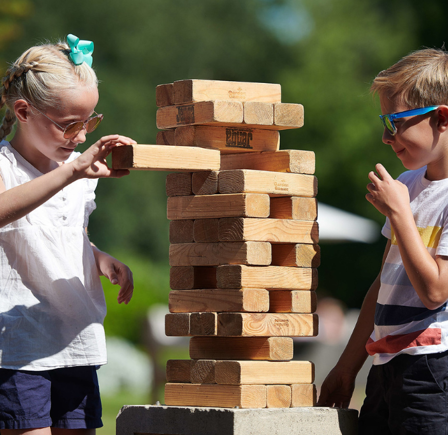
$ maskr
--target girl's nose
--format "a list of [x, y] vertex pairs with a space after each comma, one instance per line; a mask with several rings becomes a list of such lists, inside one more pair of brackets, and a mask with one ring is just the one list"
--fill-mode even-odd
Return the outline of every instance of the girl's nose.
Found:
[[84, 143], [86, 140], [86, 130], [84, 126], [78, 133], [77, 135], [72, 138], [72, 142], [76, 143], [77, 144]]
[[384, 128], [383, 134], [382, 136], [382, 140], [384, 144], [390, 145], [394, 142], [395, 138], [395, 136], [393, 136], [387, 128]]

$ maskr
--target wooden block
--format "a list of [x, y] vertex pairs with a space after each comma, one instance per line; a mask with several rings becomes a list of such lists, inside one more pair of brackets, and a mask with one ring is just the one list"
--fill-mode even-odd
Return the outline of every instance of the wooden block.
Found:
[[267, 408], [289, 408], [291, 405], [291, 387], [288, 385], [267, 385]]
[[313, 313], [316, 311], [317, 303], [317, 296], [315, 291], [302, 291], [276, 290], [269, 292], [270, 304], [269, 312], [280, 313]]
[[189, 346], [190, 358], [197, 359], [218, 359], [222, 360], [227, 359], [246, 360], [291, 360], [293, 357], [293, 340], [289, 337], [191, 337]]
[[266, 385], [235, 385], [199, 384], [187, 384], [167, 383], [165, 386], [165, 404], [169, 406], [192, 406], [209, 407], [232, 408], [236, 407], [243, 408], [266, 408]]
[[265, 337], [269, 336], [288, 337], [312, 337], [317, 335], [318, 331], [318, 316], [315, 314], [285, 314], [269, 313], [265, 314], [259, 313], [220, 313], [218, 316], [218, 336], [237, 337]]
[[226, 126], [235, 126], [235, 124], [241, 124], [243, 120], [243, 107], [242, 103], [234, 101], [222, 101], [216, 100], [214, 101], [207, 101], [186, 105], [166, 106], [158, 109], [156, 115], [156, 123], [158, 129], [166, 129], [175, 128], [184, 125], [199, 125]]
[[223, 194], [240, 193], [264, 193], [272, 195], [291, 196], [314, 197], [317, 195], [317, 178], [313, 175], [289, 173], [278, 173], [270, 171], [246, 170], [226, 170], [219, 172], [219, 179], [218, 184], [219, 192]]
[[287, 172], [309, 174], [314, 174], [315, 170], [315, 155], [313, 151], [290, 150], [281, 150], [276, 152], [270, 152], [235, 154], [229, 154], [221, 155], [221, 170], [242, 169], [249, 169], [270, 171], [279, 172]]
[[223, 153], [240, 153], [270, 151], [278, 151], [280, 144], [280, 135], [278, 131], [257, 129], [251, 129], [237, 126], [233, 127], [193, 126], [183, 126], [176, 128], [174, 142], [176, 145], [189, 146], [194, 146], [213, 149], [218, 149]]
[[171, 244], [182, 243], [190, 243], [194, 241], [194, 236], [193, 238], [194, 230], [194, 220], [178, 220], [176, 221], [171, 221], [169, 227], [169, 241]]
[[224, 218], [219, 220], [218, 230], [219, 232], [218, 237], [220, 241], [268, 241], [272, 243], [295, 243], [310, 244], [318, 242], [318, 223], [310, 221], [300, 221], [284, 219], [256, 219], [234, 218]]
[[166, 367], [166, 382], [181, 382], [186, 383], [191, 382], [190, 373], [191, 360], [168, 360]]
[[312, 267], [317, 268], [320, 264], [320, 247], [316, 244], [274, 244], [272, 247], [272, 265], [278, 266], [297, 267]]
[[181, 290], [185, 289], [187, 290], [191, 289], [216, 288], [216, 267], [204, 267], [182, 266], [180, 267], [171, 267], [170, 272], [170, 288], [174, 290]]
[[174, 314], [170, 313], [171, 314], [166, 314], [165, 319], [165, 336], [190, 336], [190, 313], [178, 313]]
[[156, 89], [156, 105], [159, 107], [168, 106], [174, 104], [174, 87], [172, 83], [168, 83], [170, 84], [162, 84], [157, 86]]
[[211, 243], [219, 241], [218, 232], [219, 221], [218, 217], [213, 219], [195, 219], [193, 227], [193, 237], [195, 242], [202, 242], [206, 243], [209, 242]]
[[216, 266], [226, 264], [265, 265], [270, 265], [272, 260], [271, 253], [271, 244], [267, 242], [219, 242], [217, 243], [197, 243], [175, 244], [171, 245], [169, 249], [169, 262], [170, 266]]
[[244, 110], [243, 119], [245, 124], [258, 125], [264, 125], [268, 126], [273, 125], [274, 121], [274, 109], [273, 104], [264, 102], [245, 102], [243, 106], [243, 112]]
[[285, 127], [296, 128], [301, 128], [304, 124], [304, 110], [303, 105], [299, 104], [281, 103], [275, 103], [274, 106], [274, 125]]
[[269, 291], [262, 289], [202, 289], [198, 290], [177, 290], [169, 292], [169, 309], [171, 313], [190, 312], [267, 312], [269, 309]]
[[261, 384], [290, 384], [297, 383], [304, 384], [314, 382], [314, 366], [313, 362], [303, 361], [274, 362], [272, 361], [240, 361], [232, 360], [226, 361], [222, 361], [216, 361], [215, 370], [215, 379], [218, 384], [225, 385], [233, 385], [250, 384], [254, 385]]
[[291, 267], [269, 266], [260, 267], [256, 266], [234, 265], [225, 265], [217, 267], [216, 275], [218, 288], [254, 288], [277, 289], [316, 290], [318, 282], [317, 275], [317, 270], [313, 268], [299, 268]]
[[166, 192], [167, 196], [187, 196], [192, 194], [192, 174], [188, 172], [183, 173], [172, 173], [167, 175], [166, 182]]
[[161, 130], [163, 131], [158, 131], [156, 137], [156, 144], [159, 145], [175, 145], [175, 134], [174, 130]]
[[291, 387], [292, 398], [291, 403], [291, 407], [311, 407], [316, 406], [317, 398], [317, 390], [315, 385], [311, 384], [292, 384]]
[[269, 216], [269, 196], [264, 194], [256, 194], [248, 193], [246, 194], [232, 194], [202, 195], [175, 197], [169, 197], [167, 203], [167, 216], [169, 220], [214, 218], [221, 217], [265, 217]]
[[215, 384], [215, 367], [216, 361], [211, 359], [203, 359], [199, 360], [191, 360], [191, 383], [196, 384]]
[[220, 166], [220, 153], [216, 150], [209, 150], [193, 147], [182, 147], [162, 145], [125, 145], [113, 148], [112, 153], [112, 168], [117, 169], [148, 170], [165, 171], [196, 171], [219, 170]]
[[179, 104], [192, 103], [201, 101], [220, 100], [251, 101], [256, 101], [274, 103], [281, 102], [281, 84], [241, 82], [208, 80], [200, 80], [194, 79], [192, 80], [185, 80], [175, 81], [173, 85], [174, 89], [174, 100], [175, 104]]
[[210, 171], [208, 172], [197, 172], [193, 173], [192, 180], [192, 192], [196, 195], [209, 195], [218, 193], [218, 171]]
[[270, 208], [270, 217], [280, 219], [310, 220], [317, 220], [317, 198], [293, 197], [271, 197]]
[[217, 313], [211, 312], [194, 312], [190, 314], [190, 331], [191, 335], [196, 336], [212, 336], [217, 335]]

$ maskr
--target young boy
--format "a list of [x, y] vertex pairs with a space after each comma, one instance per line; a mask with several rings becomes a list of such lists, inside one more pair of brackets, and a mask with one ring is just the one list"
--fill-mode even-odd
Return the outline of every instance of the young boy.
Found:
[[448, 314], [447, 310], [448, 290], [448, 53], [442, 50], [424, 49], [408, 55], [376, 77], [371, 90], [379, 94], [384, 127], [383, 142], [391, 147], [408, 170], [395, 181], [381, 164], [375, 165], [376, 173], [370, 171], [367, 200], [387, 218], [381, 234], [389, 239], [385, 250], [381, 271], [366, 295], [357, 324], [341, 357], [322, 385], [318, 406], [348, 407], [353, 391], [356, 376], [369, 354], [373, 356], [373, 363], [366, 386], [366, 398], [360, 413], [358, 434], [428, 434], [435, 435], [448, 433]]

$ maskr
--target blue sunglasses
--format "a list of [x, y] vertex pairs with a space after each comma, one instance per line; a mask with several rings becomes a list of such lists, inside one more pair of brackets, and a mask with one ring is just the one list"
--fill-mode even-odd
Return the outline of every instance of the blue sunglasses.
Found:
[[425, 114], [432, 111], [436, 110], [439, 106], [429, 106], [427, 107], [419, 108], [401, 112], [390, 114], [381, 115], [379, 116], [384, 126], [389, 132], [391, 135], [395, 135], [397, 133], [397, 129], [395, 125], [394, 120], [406, 117]]

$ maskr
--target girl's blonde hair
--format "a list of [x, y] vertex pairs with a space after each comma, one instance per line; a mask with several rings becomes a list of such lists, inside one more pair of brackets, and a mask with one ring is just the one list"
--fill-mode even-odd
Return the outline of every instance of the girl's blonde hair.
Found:
[[94, 70], [84, 62], [79, 65], [75, 65], [68, 56], [70, 52], [69, 46], [64, 42], [53, 44], [44, 44], [32, 47], [24, 52], [8, 69], [2, 81], [0, 109], [6, 105], [7, 109], [0, 128], [0, 140], [6, 137], [11, 131], [16, 119], [14, 112], [14, 104], [17, 100], [24, 99], [41, 111], [45, 111], [50, 107], [57, 107], [61, 104], [60, 95], [62, 91], [79, 88], [80, 85], [90, 87], [98, 87], [98, 80]]
[[407, 106], [412, 109], [434, 105], [444, 105], [448, 104], [448, 53], [443, 49], [423, 49], [414, 52], [406, 56], [386, 70], [380, 72], [374, 80], [371, 89], [372, 92], [391, 99], [397, 98], [399, 102]]

